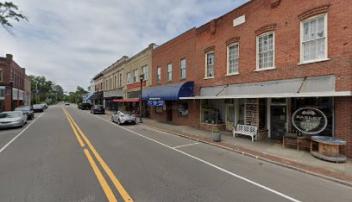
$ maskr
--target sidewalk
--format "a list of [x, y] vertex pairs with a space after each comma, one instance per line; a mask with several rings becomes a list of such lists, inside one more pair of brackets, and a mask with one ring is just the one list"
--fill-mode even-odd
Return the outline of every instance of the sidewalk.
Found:
[[186, 126], [181, 126], [157, 122], [155, 120], [143, 118], [143, 126], [151, 127], [166, 132], [199, 141], [226, 149], [251, 157], [266, 161], [296, 170], [331, 180], [351, 186], [352, 186], [352, 162], [350, 159], [345, 163], [334, 163], [323, 161], [313, 157], [308, 151], [298, 151], [294, 149], [286, 148], [282, 148], [281, 144], [266, 142], [251, 142], [250, 138], [242, 137], [233, 138], [231, 133], [222, 136], [222, 141], [218, 143], [212, 141], [211, 135], [211, 131], [205, 131]]
[[[208, 144], [219, 147], [254, 158], [266, 161], [295, 170], [317, 176], [344, 184], [352, 187], [352, 161], [348, 160], [346, 163], [334, 163], [328, 162], [314, 158], [308, 151], [298, 151], [294, 149], [286, 148], [282, 148], [281, 144], [261, 141], [253, 142], [248, 138], [242, 137], [233, 138], [230, 132], [222, 136], [222, 141], [218, 143], [212, 141], [211, 132], [197, 129], [187, 126], [182, 126], [158, 122], [152, 119], [144, 118], [143, 121], [143, 126], [153, 128], [158, 130], [205, 143]], [[106, 113], [110, 117], [111, 111]]]

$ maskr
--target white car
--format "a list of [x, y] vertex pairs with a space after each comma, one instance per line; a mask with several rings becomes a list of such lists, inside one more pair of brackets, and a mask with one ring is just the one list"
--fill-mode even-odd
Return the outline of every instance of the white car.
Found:
[[23, 127], [27, 122], [27, 115], [21, 111], [6, 111], [0, 113], [0, 128], [4, 129], [7, 128]]
[[122, 124], [130, 123], [131, 124], [136, 124], [136, 117], [132, 114], [128, 112], [127, 112], [118, 111], [113, 113], [111, 118], [112, 122], [118, 123], [119, 125]]

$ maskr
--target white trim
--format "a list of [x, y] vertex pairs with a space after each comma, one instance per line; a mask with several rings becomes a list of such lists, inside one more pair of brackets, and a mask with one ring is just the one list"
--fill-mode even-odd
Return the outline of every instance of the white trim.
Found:
[[[215, 51], [212, 50], [205, 53], [205, 72], [204, 79], [208, 79], [216, 77], [215, 76]], [[207, 68], [207, 60], [208, 54], [210, 54], [213, 53], [214, 55], [214, 59], [213, 64], [214, 62], [213, 67], [213, 76], [211, 77], [206, 76], [208, 75]]]
[[[300, 46], [299, 44], [300, 50], [300, 59], [299, 64], [305, 64], [319, 62], [329, 60], [328, 55], [328, 14], [326, 13], [322, 13], [324, 14], [319, 14], [300, 21]], [[320, 16], [324, 16], [324, 21], [325, 43], [325, 53], [324, 58], [321, 58], [312, 60], [304, 61], [303, 50], [303, 24], [308, 21], [311, 21], [312, 19], [322, 17]]]
[[[226, 61], [227, 67], [226, 76], [235, 75], [239, 74], [239, 67], [240, 51], [240, 46], [239, 42], [234, 42], [227, 45], [227, 51], [226, 55], [227, 55]], [[237, 57], [238, 62], [237, 67], [237, 71], [230, 73], [229, 70], [229, 48], [233, 46], [237, 46], [237, 51], [238, 59]]]
[[299, 93], [288, 93], [268, 94], [246, 94], [240, 95], [220, 96], [202, 96], [186, 97], [182, 97], [178, 98], [181, 100], [198, 99], [229, 99], [250, 98], [280, 98], [301, 97], [341, 97], [352, 96], [352, 91], [339, 91], [337, 92], [333, 91], [331, 92], [319, 92]]
[[267, 68], [263, 68], [254, 70], [257, 72], [264, 71], [277, 69], [274, 67], [269, 67]]
[[330, 58], [325, 58], [323, 59], [319, 59], [306, 61], [302, 63], [298, 63], [298, 65], [302, 65], [314, 63], [323, 62], [331, 60]]
[[[172, 81], [173, 79], [173, 67], [172, 63], [168, 63], [170, 64], [167, 64], [167, 81]], [[171, 73], [171, 75], [168, 74]], [[172, 78], [169, 77], [170, 75], [171, 77]], [[168, 68], [171, 67], [170, 69]], [[172, 71], [169, 71], [170, 70]]]
[[238, 72], [234, 72], [230, 74], [226, 74], [225, 76], [233, 76], [241, 74]]
[[[270, 32], [266, 32], [257, 36], [256, 37], [256, 71], [262, 71], [274, 69], [276, 68], [275, 61], [275, 57], [276, 59], [275, 54], [276, 54], [275, 47], [275, 32], [273, 31], [268, 31]], [[271, 35], [269, 34], [273, 34], [273, 66], [271, 67], [263, 68], [259, 68], [259, 38], [267, 35]]]

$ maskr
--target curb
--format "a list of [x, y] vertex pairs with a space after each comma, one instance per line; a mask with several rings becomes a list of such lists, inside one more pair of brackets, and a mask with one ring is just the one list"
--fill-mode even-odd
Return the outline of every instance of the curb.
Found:
[[[153, 126], [142, 124], [143, 127], [147, 127], [163, 132], [189, 139], [199, 142], [214, 146], [219, 147], [223, 149], [241, 154], [245, 156], [267, 162], [287, 168], [314, 176], [341, 184], [351, 187], [352, 187], [352, 181], [347, 181], [331, 176], [325, 175], [321, 173], [312, 171], [308, 169], [301, 168], [297, 166], [291, 165], [287, 163], [286, 164], [282, 162], [276, 161], [269, 158], [265, 157], [265, 155], [274, 158], [280, 159], [285, 162], [289, 162], [294, 164], [298, 164], [287, 159], [281, 157], [273, 156], [268, 154], [262, 153], [261, 152], [262, 156], [256, 155], [252, 153], [257, 153], [259, 152], [253, 151], [251, 152], [246, 149], [240, 148], [242, 147], [235, 146], [235, 148], [228, 146], [223, 145], [219, 143], [215, 143], [211, 141], [197, 137], [192, 137], [192, 136], [179, 133], [176, 132], [163, 129]], [[332, 172], [330, 171], [326, 170], [328, 171], [326, 172]]]

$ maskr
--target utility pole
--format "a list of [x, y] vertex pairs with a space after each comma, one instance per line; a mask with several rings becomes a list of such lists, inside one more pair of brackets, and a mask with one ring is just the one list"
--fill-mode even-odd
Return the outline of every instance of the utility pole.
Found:
[[140, 112], [139, 111], [140, 117], [140, 123], [143, 123], [142, 118], [142, 94], [143, 86], [144, 74], [141, 74], [140, 77], [140, 94], [139, 98], [140, 96], [139, 103], [139, 110]]

